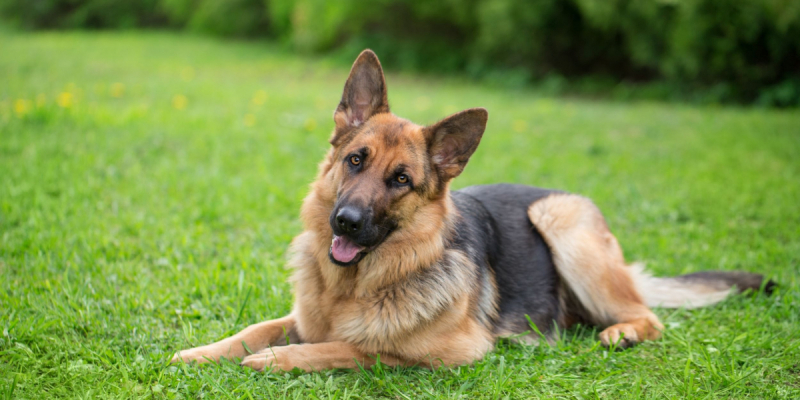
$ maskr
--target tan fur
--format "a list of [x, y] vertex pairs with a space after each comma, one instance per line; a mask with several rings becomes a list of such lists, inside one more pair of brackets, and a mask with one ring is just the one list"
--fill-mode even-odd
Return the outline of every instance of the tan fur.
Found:
[[345, 342], [338, 341], [310, 344], [302, 344], [268, 348], [247, 357], [242, 361], [242, 365], [258, 370], [275, 371], [289, 371], [298, 368], [308, 372], [328, 369], [341, 368], [355, 369], [359, 367], [368, 368], [375, 364], [378, 360], [383, 364], [391, 366], [406, 365], [403, 361], [394, 357], [385, 355], [377, 356], [371, 356], [361, 351], [357, 347]]
[[604, 345], [618, 342], [624, 333], [623, 345], [659, 338], [663, 326], [644, 302], [634, 283], [631, 268], [625, 264], [622, 251], [615, 237], [611, 234], [601, 213], [591, 201], [580, 196], [569, 194], [554, 194], [532, 204], [528, 211], [529, 218], [540, 232], [551, 249], [556, 269], [566, 284], [570, 295], [575, 296], [588, 315], [592, 323], [607, 327], [599, 336]]
[[721, 282], [700, 282], [683, 281], [672, 278], [655, 277], [645, 271], [642, 264], [633, 264], [633, 278], [637, 287], [642, 294], [645, 302], [649, 307], [682, 308], [691, 309], [710, 305], [720, 302], [736, 291], [736, 288]]
[[247, 349], [255, 352], [270, 346], [277, 346], [286, 343], [286, 338], [292, 335], [296, 325], [296, 321], [293, 314], [285, 317], [252, 325], [233, 336], [208, 345], [182, 351], [174, 355], [171, 362], [186, 361], [184, 362], [195, 361], [202, 363], [209, 362], [218, 362], [222, 357], [231, 360], [245, 357], [248, 353]]

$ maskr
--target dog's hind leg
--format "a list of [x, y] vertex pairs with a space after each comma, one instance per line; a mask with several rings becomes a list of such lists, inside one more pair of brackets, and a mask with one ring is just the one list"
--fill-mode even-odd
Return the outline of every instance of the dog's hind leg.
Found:
[[171, 363], [195, 361], [201, 363], [212, 361], [217, 362], [223, 357], [227, 359], [242, 358], [250, 354], [248, 349], [254, 353], [270, 346], [286, 345], [292, 343], [299, 343], [299, 338], [296, 331], [296, 321], [293, 314], [285, 317], [252, 325], [232, 336], [211, 344], [181, 351], [173, 356]]
[[553, 194], [530, 205], [527, 215], [550, 247], [555, 266], [570, 294], [580, 303], [582, 314], [593, 323], [605, 328], [600, 335], [601, 342], [607, 346], [614, 344], [625, 347], [644, 340], [658, 339], [663, 326], [657, 317], [646, 305], [636, 287], [630, 267], [625, 264], [622, 251], [616, 239], [611, 233], [599, 209], [589, 199], [571, 194]]

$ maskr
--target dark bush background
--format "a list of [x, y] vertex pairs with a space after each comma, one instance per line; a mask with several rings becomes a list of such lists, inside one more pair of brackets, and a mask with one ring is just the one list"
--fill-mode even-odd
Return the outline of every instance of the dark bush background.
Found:
[[349, 58], [365, 47], [376, 49], [386, 67], [438, 73], [459, 73], [509, 86], [539, 85], [552, 91], [717, 102], [734, 102], [773, 106], [800, 106], [800, 0], [351, 0], [0, 0], [0, 18], [14, 27], [32, 29], [124, 29], [146, 27], [181, 29], [223, 36], [277, 39], [299, 52], [334, 52]]

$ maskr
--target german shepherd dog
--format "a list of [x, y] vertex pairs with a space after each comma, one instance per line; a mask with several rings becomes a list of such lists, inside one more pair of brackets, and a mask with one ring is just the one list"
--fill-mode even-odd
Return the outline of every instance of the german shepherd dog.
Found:
[[301, 208], [304, 231], [292, 241], [290, 262], [295, 299], [293, 311], [285, 317], [256, 324], [222, 341], [176, 353], [171, 362], [241, 360], [242, 365], [259, 370], [278, 371], [368, 367], [378, 362], [391, 366], [422, 366], [431, 368], [468, 364], [483, 357], [501, 336], [534, 342], [541, 336], [553, 341], [555, 332], [576, 323], [593, 324], [603, 329], [598, 338], [604, 346], [625, 347], [659, 337], [664, 327], [649, 307], [699, 307], [722, 301], [731, 291], [772, 287], [761, 275], [738, 272], [703, 272], [671, 278], [653, 278], [637, 265], [627, 265], [620, 247], [597, 207], [587, 198], [559, 191], [507, 184], [476, 186], [451, 192], [449, 183], [463, 171], [484, 133], [489, 113], [483, 108], [467, 109], [429, 126], [420, 126], [391, 114], [383, 71], [376, 55], [367, 49], [355, 61], [334, 114], [335, 128], [330, 139], [331, 148], [320, 165], [317, 177]]

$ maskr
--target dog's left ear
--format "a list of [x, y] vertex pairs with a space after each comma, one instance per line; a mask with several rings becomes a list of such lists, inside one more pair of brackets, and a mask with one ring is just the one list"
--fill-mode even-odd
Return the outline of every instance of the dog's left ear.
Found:
[[383, 71], [377, 56], [373, 51], [367, 49], [360, 54], [354, 63], [349, 76], [346, 82], [340, 103], [334, 113], [335, 131], [330, 140], [331, 144], [335, 146], [345, 134], [362, 124], [375, 114], [389, 112], [387, 92]]
[[462, 172], [471, 156], [477, 148], [485, 130], [488, 119], [488, 111], [483, 108], [473, 108], [452, 115], [433, 125], [424, 128], [424, 133], [428, 144], [428, 148], [431, 159], [442, 181], [448, 181], [457, 176]]

